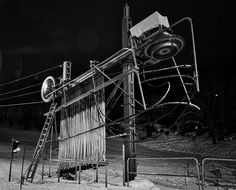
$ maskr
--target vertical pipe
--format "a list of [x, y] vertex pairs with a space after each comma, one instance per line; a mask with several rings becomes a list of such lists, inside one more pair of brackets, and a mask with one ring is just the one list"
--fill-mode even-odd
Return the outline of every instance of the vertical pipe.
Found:
[[95, 181], [98, 182], [98, 163], [97, 161], [96, 168], [96, 177]]
[[198, 180], [198, 184], [199, 190], [201, 190], [200, 183], [200, 177], [199, 164], [197, 159], [195, 159], [196, 161], [197, 173], [198, 177], [197, 175]]
[[76, 159], [75, 166], [75, 179], [73, 180], [77, 181], [77, 161]]
[[132, 54], [135, 68], [135, 72], [137, 77], [139, 88], [142, 100], [144, 110], [146, 110], [146, 104], [145, 100], [142, 86], [139, 74], [139, 69], [136, 58], [133, 45], [132, 40], [131, 38], [131, 42]]
[[58, 167], [58, 182], [60, 182], [60, 169], [61, 171], [60, 162], [59, 160]]
[[[135, 112], [135, 107], [134, 78], [134, 74], [133, 72], [124, 78], [123, 85], [124, 86], [122, 91], [124, 92], [123, 99], [124, 108], [123, 109], [124, 117], [128, 117], [132, 116]], [[130, 17], [130, 12], [129, 7], [127, 3], [126, 2], [123, 8], [123, 14], [121, 30], [122, 38], [122, 48], [127, 48], [131, 46], [132, 45], [132, 41], [130, 41], [128, 33], [129, 33], [129, 30], [132, 26], [132, 21]], [[127, 145], [125, 150], [126, 152], [125, 156], [127, 161], [128, 158], [133, 157], [136, 153], [134, 139], [135, 141], [135, 137], [131, 131], [129, 134], [129, 141], [126, 142]], [[126, 73], [132, 70], [133, 70], [133, 61], [126, 61], [123, 65], [123, 73]], [[135, 130], [135, 125], [132, 119], [130, 121], [126, 122], [127, 125], [132, 126], [132, 129], [129, 126], [129, 130]], [[132, 171], [136, 171], [136, 167], [135, 163], [131, 162], [130, 167]], [[124, 177], [125, 175], [126, 177], [127, 168], [126, 169]], [[126, 160], [124, 164], [126, 167]], [[132, 178], [134, 178], [134, 175], [132, 175]], [[132, 52], [133, 54], [133, 50], [132, 48]]]
[[41, 179], [43, 180], [44, 173], [44, 169], [45, 159], [43, 158], [42, 166], [42, 170]]
[[123, 186], [125, 186], [125, 164], [126, 166], [125, 161], [125, 144], [123, 144], [122, 147], [122, 158], [123, 172]]
[[189, 176], [189, 163], [187, 161], [186, 166], [186, 173], [185, 182], [185, 186], [187, 186], [188, 180], [187, 176], [188, 178]]
[[199, 78], [197, 65], [196, 52], [195, 44], [194, 33], [193, 24], [191, 19], [188, 19], [189, 23], [190, 21], [191, 33], [192, 39], [192, 43], [194, 58], [195, 73], [196, 81], [196, 87], [198, 93], [200, 91], [199, 82]]
[[190, 174], [189, 169], [189, 163], [187, 161], [187, 176], [191, 175]]
[[51, 128], [51, 135], [50, 148], [50, 154], [49, 167], [49, 177], [51, 177], [51, 166], [52, 152], [52, 146], [53, 132], [53, 125]]
[[169, 27], [171, 28], [177, 25], [186, 20], [189, 21], [190, 25], [191, 33], [192, 41], [192, 45], [194, 57], [194, 63], [195, 71], [194, 73], [196, 74], [194, 74], [196, 78], [196, 88], [198, 93], [200, 91], [199, 84], [199, 78], [197, 65], [196, 52], [195, 43], [194, 34], [193, 23], [191, 18], [187, 17], [184, 18], [176, 22]]
[[107, 188], [107, 164], [105, 164], [105, 188]]
[[59, 138], [58, 137], [57, 126], [56, 116], [56, 112], [54, 116], [54, 120], [55, 132], [55, 139]]
[[13, 143], [14, 139], [12, 138], [11, 152], [10, 159], [10, 163], [9, 174], [9, 178], [8, 180], [10, 183], [11, 179], [11, 175], [12, 167], [13, 153]]
[[23, 154], [22, 163], [21, 174], [20, 185], [20, 189], [22, 189], [22, 185], [24, 180], [23, 171], [24, 167], [25, 153], [25, 145], [24, 143]]
[[182, 85], [186, 96], [189, 103], [191, 103], [191, 101], [187, 90], [184, 82], [179, 69], [175, 60], [173, 56], [172, 58], [173, 62], [175, 66], [180, 79]]
[[129, 162], [130, 158], [128, 158], [127, 161], [127, 187], [129, 187]]
[[80, 185], [81, 181], [81, 163], [79, 161], [79, 173], [78, 182]]
[[[166, 172], [167, 171], [166, 167], [167, 163], [166, 165], [166, 161], [165, 159], [163, 163], [164, 167], [164, 171]], [[167, 182], [167, 178], [165, 178], [166, 180], [166, 184]]]
[[205, 176], [204, 165], [205, 159], [203, 159], [201, 165], [201, 170], [202, 184], [202, 190], [204, 190], [204, 182], [205, 184], [204, 180]]

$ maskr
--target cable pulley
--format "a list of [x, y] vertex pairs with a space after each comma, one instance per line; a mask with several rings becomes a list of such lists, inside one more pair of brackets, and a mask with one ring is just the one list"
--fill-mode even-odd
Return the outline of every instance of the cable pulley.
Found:
[[53, 98], [54, 94], [52, 93], [55, 87], [55, 80], [52, 76], [48, 76], [44, 81], [41, 88], [41, 97], [43, 101], [47, 103], [51, 101]]

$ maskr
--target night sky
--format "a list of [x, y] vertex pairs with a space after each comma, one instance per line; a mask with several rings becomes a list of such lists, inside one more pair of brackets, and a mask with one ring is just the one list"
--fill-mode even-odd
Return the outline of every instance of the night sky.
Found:
[[213, 72], [216, 70], [226, 73], [226, 77], [229, 73], [234, 74], [233, 66], [235, 59], [233, 55], [235, 51], [235, 29], [233, 15], [234, 7], [232, 3], [220, 1], [190, 1], [186, 0], [178, 1], [162, 0], [164, 1], [152, 0], [144, 1], [136, 0], [130, 1], [106, 0], [94, 1], [88, 0], [84, 1], [60, 0], [0, 0], [0, 72], [0, 84], [61, 64], [63, 61], [68, 60], [72, 62], [72, 79], [85, 71], [89, 69], [89, 60], [95, 60], [102, 61], [117, 51], [121, 49], [121, 21], [123, 14], [123, 7], [126, 1], [130, 8], [131, 20], [132, 18], [133, 26], [157, 10], [161, 15], [167, 16], [170, 24], [175, 22], [184, 17], [190, 17], [193, 21], [198, 64], [200, 72]]

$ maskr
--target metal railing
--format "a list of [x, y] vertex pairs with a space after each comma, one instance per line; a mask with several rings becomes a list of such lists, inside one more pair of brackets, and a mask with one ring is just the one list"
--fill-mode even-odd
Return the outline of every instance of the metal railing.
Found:
[[202, 173], [202, 189], [204, 190], [206, 181], [210, 183], [212, 182], [213, 184], [213, 186], [225, 186], [232, 187], [232, 185], [235, 190], [236, 188], [236, 159], [232, 159], [214, 158], [204, 158], [202, 161], [201, 167]]
[[[177, 177], [192, 178], [196, 178], [197, 180], [198, 189], [200, 190], [201, 189], [200, 176], [199, 163], [197, 159], [193, 157], [172, 157], [170, 158], [128, 158], [127, 161], [127, 186], [129, 186], [129, 176], [130, 174], [134, 174], [154, 176]], [[144, 172], [139, 172], [138, 169], [134, 172], [132, 171], [131, 173], [129, 166], [129, 164], [131, 160], [142, 161], [148, 161], [148, 162], [152, 161], [154, 164], [153, 168], [154, 166], [155, 168], [155, 162], [153, 161], [163, 161], [163, 163], [167, 166], [165, 163], [167, 162], [165, 161], [184, 161], [186, 162], [186, 166], [185, 170], [183, 170], [181, 174], [180, 174], [175, 171], [169, 172], [164, 173], [159, 171], [151, 172], [150, 171]], [[188, 163], [190, 163], [185, 161], [192, 161], [193, 161], [194, 164], [193, 167], [196, 172], [197, 173], [192, 173], [191, 175], [189, 171], [189, 167]], [[156, 166], [157, 168], [157, 163]]]
[[[136, 157], [132, 158], [127, 158], [127, 186], [129, 186], [130, 175], [134, 174], [138, 175], [159, 176], [168, 178], [169, 177], [178, 177], [187, 179], [188, 178], [194, 178], [198, 181], [195, 181], [197, 186], [194, 188], [198, 188], [198, 190], [206, 190], [209, 186], [220, 187], [218, 186], [236, 189], [236, 159], [212, 158], [204, 158], [200, 164], [197, 158], [191, 157], [175, 157], [167, 158], [169, 157], [157, 158], [141, 158]], [[62, 162], [69, 162], [74, 164], [75, 172], [76, 173], [75, 180], [77, 180], [80, 185], [81, 177], [81, 166], [83, 165], [83, 161], [69, 159]], [[98, 166], [101, 164], [105, 166], [105, 187], [107, 188], [108, 179], [107, 170], [108, 162], [94, 162], [95, 167], [96, 171], [95, 181], [98, 182]], [[135, 160], [137, 164], [137, 171], [130, 171], [130, 162]], [[60, 164], [59, 164], [62, 160], [56, 159], [52, 159], [53, 162], [58, 162], [58, 182], [60, 182]], [[42, 169], [42, 180], [44, 173], [44, 165], [46, 160], [43, 160]], [[169, 170], [166, 170], [168, 167], [173, 169]], [[141, 167], [143, 163], [143, 168]], [[152, 171], [155, 170], [155, 172]]]

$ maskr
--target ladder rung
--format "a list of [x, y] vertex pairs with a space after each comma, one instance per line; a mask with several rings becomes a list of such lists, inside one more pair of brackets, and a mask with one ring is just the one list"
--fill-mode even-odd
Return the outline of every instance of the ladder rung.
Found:
[[37, 153], [40, 149], [39, 149], [35, 152]]
[[[43, 144], [41, 143], [37, 146], [40, 148], [41, 148]], [[37, 149], [37, 148], [36, 147], [36, 149]]]
[[46, 115], [47, 117], [44, 124], [40, 137], [38, 141], [38, 143], [35, 149], [34, 156], [33, 154], [33, 159], [28, 169], [27, 175], [26, 176], [26, 180], [32, 182], [36, 172], [39, 162], [40, 157], [41, 155], [41, 151], [43, 151], [44, 146], [47, 139], [48, 133], [52, 124], [53, 118], [54, 120], [55, 114], [56, 104], [52, 103], [50, 107], [49, 111]]

